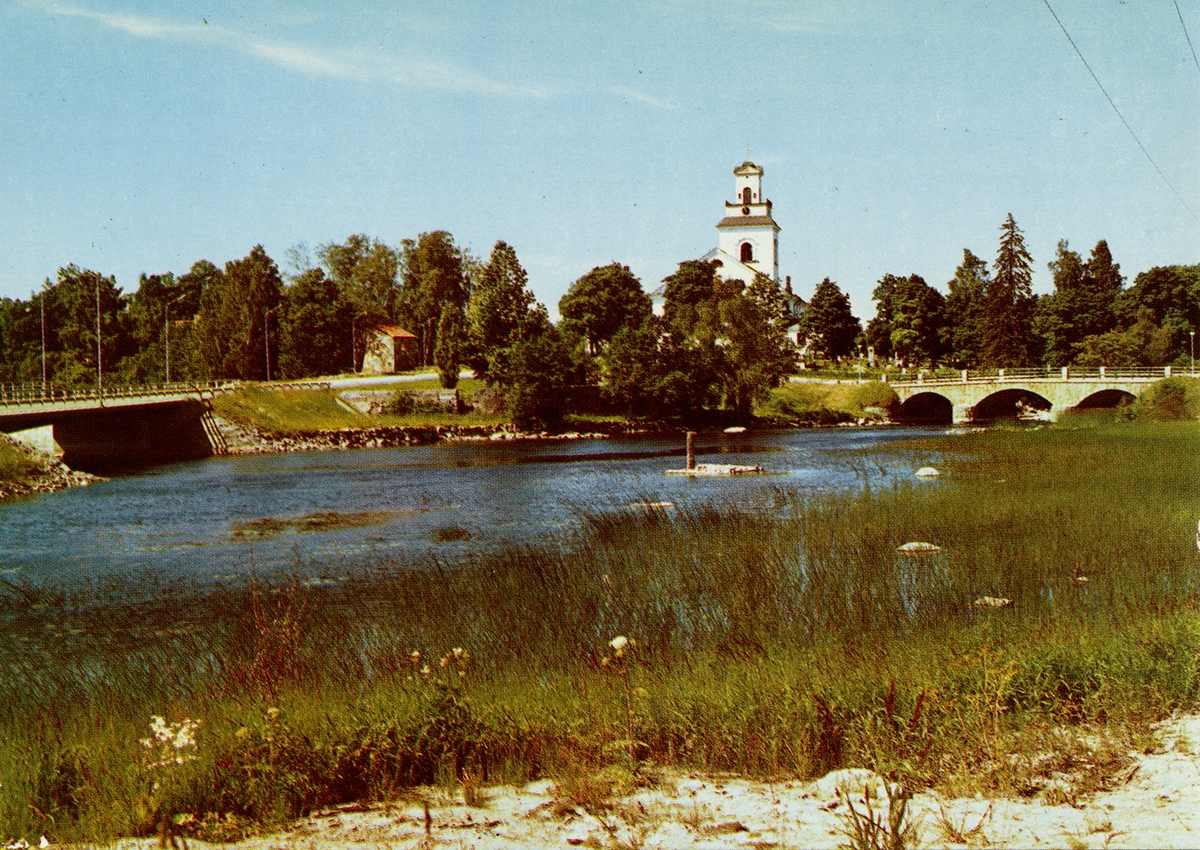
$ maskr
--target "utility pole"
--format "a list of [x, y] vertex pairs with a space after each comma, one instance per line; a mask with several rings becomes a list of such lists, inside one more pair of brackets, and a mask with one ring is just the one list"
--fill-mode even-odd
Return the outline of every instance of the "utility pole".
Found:
[[45, 318], [44, 299], [45, 289], [39, 299], [40, 314], [41, 324], [41, 355], [42, 377], [42, 394], [45, 398], [47, 391], [47, 368], [46, 351]]
[[357, 347], [356, 324], [357, 320], [363, 316], [367, 315], [368, 311], [363, 311], [352, 318], [352, 373], [357, 374], [358, 370], [357, 361]]
[[276, 307], [264, 312], [263, 318], [264, 324], [264, 345], [266, 365], [266, 382], [270, 382], [270, 364], [269, 341], [269, 317], [277, 311], [280, 305], [276, 305]]
[[95, 286], [96, 308], [97, 363], [97, 385], [99, 397], [103, 398], [102, 369], [101, 326], [100, 297], [100, 277], [97, 273]]
[[165, 383], [170, 384], [170, 359], [169, 336], [169, 313], [170, 307], [182, 300], [186, 295], [186, 293], [164, 305], [164, 332], [165, 354]]

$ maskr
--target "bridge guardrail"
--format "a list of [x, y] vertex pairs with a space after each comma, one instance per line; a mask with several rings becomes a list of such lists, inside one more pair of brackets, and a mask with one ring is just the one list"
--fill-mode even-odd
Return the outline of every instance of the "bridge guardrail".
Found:
[[1061, 369], [1043, 368], [1030, 368], [963, 370], [956, 376], [919, 374], [887, 382], [895, 386], [942, 386], [978, 383], [1041, 382], [1156, 381], [1172, 375], [1172, 367], [1136, 367], [1083, 369], [1066, 367]]
[[0, 406], [64, 403], [80, 401], [101, 401], [108, 399], [147, 397], [184, 394], [201, 396], [218, 394], [236, 389], [241, 382], [174, 382], [166, 384], [116, 386], [105, 390], [54, 387], [53, 385], [0, 383]]

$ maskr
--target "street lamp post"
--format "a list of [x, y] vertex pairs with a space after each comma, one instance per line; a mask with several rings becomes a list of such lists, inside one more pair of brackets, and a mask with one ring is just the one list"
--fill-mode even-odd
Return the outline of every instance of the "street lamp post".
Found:
[[186, 292], [164, 305], [164, 336], [165, 358], [165, 383], [170, 385], [170, 358], [169, 335], [169, 313], [170, 307], [182, 300], [186, 297]]
[[44, 294], [44, 289], [42, 295], [39, 299], [41, 334], [41, 356], [42, 378], [42, 394], [45, 398], [47, 391], [47, 371], [46, 348], [45, 323]]
[[264, 312], [263, 316], [264, 326], [264, 342], [266, 373], [266, 380], [269, 384], [270, 378], [270, 365], [269, 342], [269, 317], [277, 311], [281, 305], [275, 305], [277, 306]]
[[98, 395], [103, 399], [102, 368], [101, 325], [100, 284], [100, 276], [96, 275], [95, 283], [96, 317], [97, 355], [97, 385]]
[[356, 324], [357, 320], [363, 316], [367, 315], [368, 311], [363, 311], [352, 318], [352, 373], [357, 374], [358, 370], [357, 359], [357, 347]]

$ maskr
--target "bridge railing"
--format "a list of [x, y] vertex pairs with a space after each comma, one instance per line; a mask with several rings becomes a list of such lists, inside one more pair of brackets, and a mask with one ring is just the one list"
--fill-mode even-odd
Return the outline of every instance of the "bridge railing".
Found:
[[102, 401], [106, 399], [149, 397], [168, 395], [213, 395], [229, 391], [239, 386], [238, 382], [222, 381], [205, 382], [173, 382], [169, 384], [154, 384], [105, 387], [102, 392], [94, 388], [68, 387], [58, 387], [51, 384], [31, 383], [0, 383], [0, 405], [17, 405], [47, 403], [65, 403], [83, 401]]
[[1086, 382], [1119, 381], [1149, 382], [1172, 376], [1172, 366], [1162, 367], [1102, 367], [1090, 369], [1071, 367], [1054, 368], [1048, 367], [963, 370], [954, 375], [926, 373], [919, 372], [913, 375], [893, 379], [889, 382], [897, 386], [932, 385], [945, 385], [980, 383], [990, 384], [1016, 382]]

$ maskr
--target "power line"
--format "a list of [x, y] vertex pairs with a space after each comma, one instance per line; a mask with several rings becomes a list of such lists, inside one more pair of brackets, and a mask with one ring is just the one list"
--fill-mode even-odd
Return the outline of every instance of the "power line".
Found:
[[1180, 10], [1178, 4], [1177, 0], [1175, 0], [1175, 6], [1179, 20], [1183, 29], [1188, 45], [1191, 50], [1197, 69], [1200, 70], [1200, 62], [1197, 58], [1194, 46], [1193, 46]]
[[1134, 131], [1105, 89], [1047, 0], [1042, 0], [1047, 8], [1094, 80], [1138, 146], [1164, 182], [1196, 222], [1200, 222], [1196, 215], [1191, 209], [1155, 162]]

